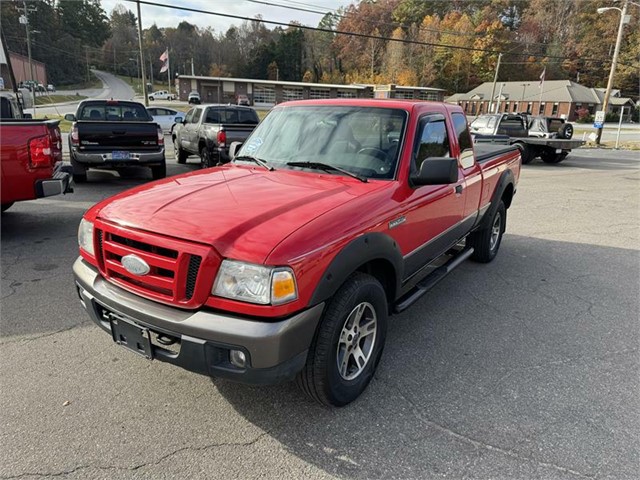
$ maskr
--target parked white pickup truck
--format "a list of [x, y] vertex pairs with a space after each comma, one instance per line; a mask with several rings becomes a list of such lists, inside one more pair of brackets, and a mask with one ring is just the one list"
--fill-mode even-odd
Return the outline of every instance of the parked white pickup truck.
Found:
[[157, 100], [167, 100], [171, 101], [176, 99], [175, 95], [174, 95], [169, 92], [165, 90], [160, 90], [162, 91], [157, 91], [152, 93], [148, 95], [148, 97], [150, 101]]

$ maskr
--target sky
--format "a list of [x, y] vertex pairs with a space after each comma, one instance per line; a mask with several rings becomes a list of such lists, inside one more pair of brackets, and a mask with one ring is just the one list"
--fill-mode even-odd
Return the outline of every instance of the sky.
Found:
[[[326, 12], [332, 11], [342, 6], [347, 6], [356, 0], [264, 0], [260, 0], [256, 3], [248, 0], [148, 0], [153, 2], [193, 8], [216, 12], [250, 17], [254, 17], [259, 14], [266, 20], [285, 22], [295, 20], [304, 25], [316, 26], [321, 19], [322, 15], [264, 4], [270, 3]], [[203, 28], [212, 27], [216, 33], [226, 32], [232, 24], [240, 25], [242, 21], [211, 15], [188, 12], [141, 4], [142, 29], [149, 28], [154, 22], [159, 27], [175, 27], [183, 20]], [[136, 4], [128, 1], [118, 0], [101, 0], [102, 6], [108, 16], [116, 4], [120, 3], [136, 14]], [[266, 24], [269, 29], [274, 26]]]

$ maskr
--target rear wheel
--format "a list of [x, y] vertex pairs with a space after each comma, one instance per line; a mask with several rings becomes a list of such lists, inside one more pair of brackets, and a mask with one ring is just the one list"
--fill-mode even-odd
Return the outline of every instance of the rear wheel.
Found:
[[151, 167], [152, 178], [155, 180], [161, 179], [166, 177], [166, 165], [164, 162], [162, 165]]
[[543, 162], [551, 164], [560, 163], [567, 155], [566, 153], [562, 153], [558, 154], [554, 151], [553, 150], [549, 151], [543, 151], [541, 154], [541, 158]]
[[296, 379], [298, 386], [310, 397], [320, 403], [329, 406], [343, 406], [355, 400], [366, 388], [374, 374], [382, 354], [386, 336], [388, 306], [384, 289], [374, 277], [357, 271], [340, 288], [329, 302], [316, 332], [315, 337], [309, 350], [306, 364]]
[[522, 164], [529, 164], [535, 158], [534, 153], [531, 148], [527, 145], [523, 143], [518, 142], [516, 145], [520, 151], [521, 156]]
[[201, 147], [200, 152], [201, 164], [201, 168], [209, 168], [215, 166], [218, 162], [216, 157], [206, 145]]
[[506, 227], [506, 207], [501, 199], [498, 207], [491, 220], [489, 226], [470, 234], [467, 240], [467, 245], [473, 247], [474, 251], [471, 257], [475, 262], [486, 263], [491, 262], [496, 256], [500, 246], [502, 237]]
[[70, 156], [70, 162], [72, 167], [72, 171], [73, 179], [75, 183], [83, 183], [87, 182], [87, 168], [80, 164], [76, 161], [73, 155]]

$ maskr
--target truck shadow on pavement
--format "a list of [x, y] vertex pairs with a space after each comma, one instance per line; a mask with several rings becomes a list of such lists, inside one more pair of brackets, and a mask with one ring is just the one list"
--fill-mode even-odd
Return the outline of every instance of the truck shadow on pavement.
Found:
[[346, 478], [431, 478], [442, 475], [452, 478], [572, 478], [576, 475], [611, 475], [616, 478], [633, 478], [633, 445], [624, 438], [640, 428], [634, 409], [639, 383], [637, 375], [638, 296], [640, 264], [630, 260], [638, 251], [506, 235], [499, 256], [489, 265], [466, 263], [405, 313], [391, 318], [385, 351], [376, 376], [363, 396], [345, 409], [328, 409], [311, 402], [292, 384], [268, 387], [249, 387], [214, 378], [213, 383], [239, 414], [277, 440], [286, 450], [327, 473]]
[[638, 170], [638, 158], [640, 158], [640, 152], [624, 151], [586, 149], [573, 151], [565, 160], [558, 164], [547, 164], [538, 158], [534, 159], [531, 163], [523, 166], [524, 170], [533, 169], [543, 169], [551, 171], [555, 170], [562, 171], [571, 168], [575, 168], [600, 171], [613, 171]]

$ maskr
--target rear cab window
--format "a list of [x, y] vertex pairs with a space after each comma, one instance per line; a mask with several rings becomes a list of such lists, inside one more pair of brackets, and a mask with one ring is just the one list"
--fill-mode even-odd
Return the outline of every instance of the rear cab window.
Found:
[[475, 160], [470, 133], [467, 123], [466, 118], [462, 113], [452, 113], [452, 118], [455, 130], [456, 137], [460, 148], [460, 156], [459, 161], [463, 169], [469, 168], [473, 166], [475, 162]]
[[205, 123], [221, 124], [256, 124], [260, 122], [255, 111], [251, 109], [239, 109], [220, 107], [211, 107], [207, 109]]
[[142, 105], [133, 104], [107, 103], [90, 103], [82, 106], [79, 112], [78, 120], [101, 121], [127, 121], [136, 122], [134, 121], [146, 122], [151, 120], [150, 115]]
[[435, 157], [450, 157], [451, 155], [448, 134], [444, 115], [440, 114], [428, 114], [420, 119], [418, 140], [414, 149], [412, 171], [419, 172], [423, 161], [428, 158]]

